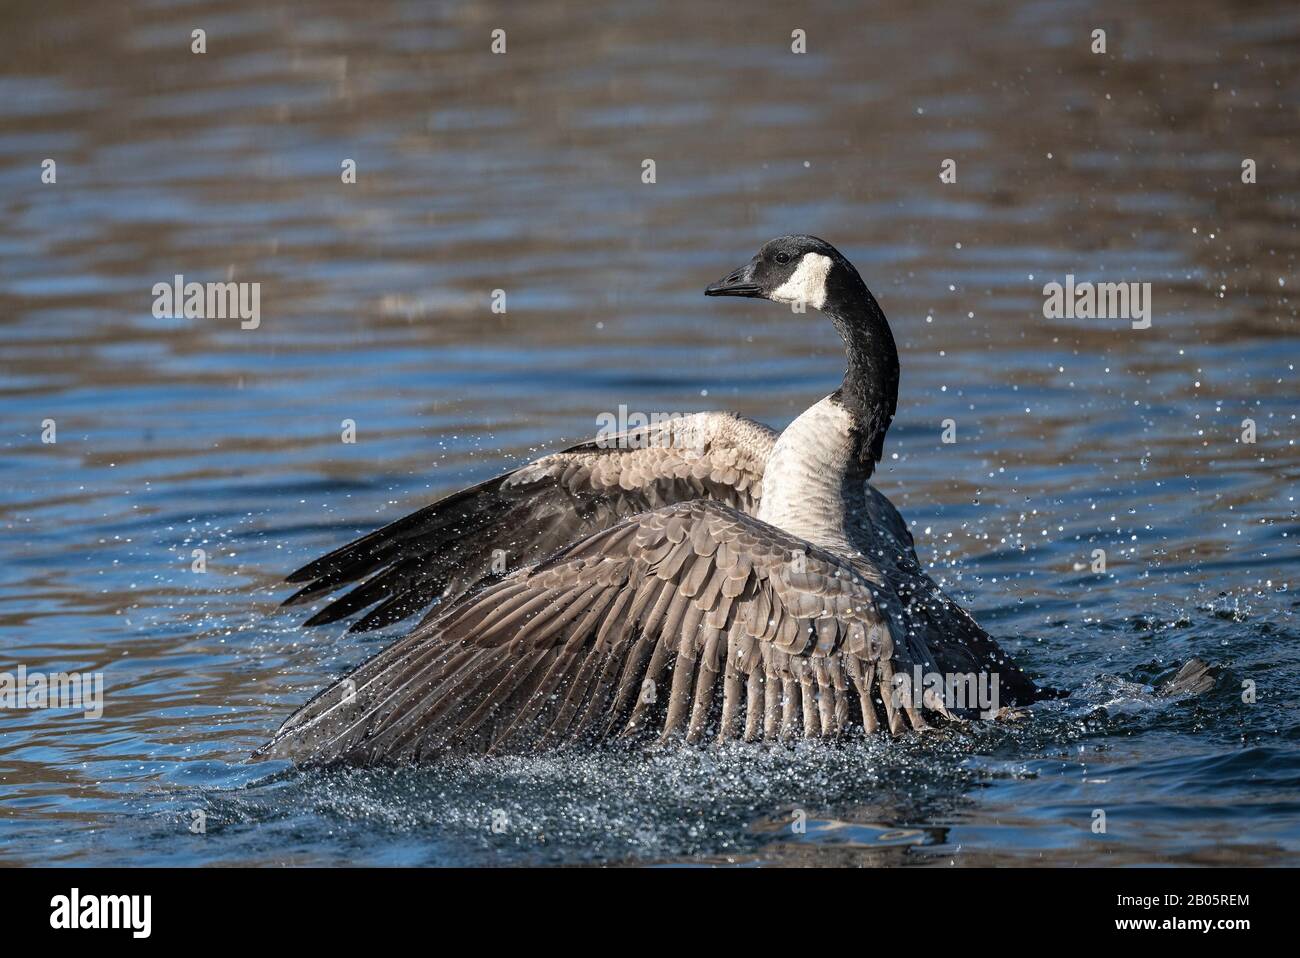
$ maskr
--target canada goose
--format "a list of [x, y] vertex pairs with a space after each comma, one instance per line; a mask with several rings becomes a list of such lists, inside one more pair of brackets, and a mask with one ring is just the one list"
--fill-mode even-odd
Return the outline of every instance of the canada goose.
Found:
[[[368, 609], [352, 630], [385, 626], [442, 599], [417, 628], [321, 692], [288, 719], [256, 757], [359, 764], [427, 760], [450, 753], [518, 751], [639, 734], [749, 740], [836, 736], [850, 729], [925, 729], [936, 716], [959, 721], [993, 710], [950, 702], [933, 686], [898, 695], [903, 679], [923, 674], [994, 677], [1000, 705], [1024, 704], [1044, 696], [964, 610], [947, 598], [922, 569], [907, 527], [891, 503], [868, 483], [896, 407], [899, 370], [896, 347], [886, 318], [854, 267], [832, 245], [810, 235], [786, 235], [767, 242], [749, 263], [706, 289], [705, 293], [803, 304], [827, 314], [845, 342], [848, 367], [840, 386], [780, 432], [726, 411], [699, 413], [574, 446], [447, 497], [310, 563], [288, 577], [305, 586], [284, 604], [299, 603], [365, 579], [307, 621], [312, 626]], [[514, 571], [499, 575], [502, 552]]]

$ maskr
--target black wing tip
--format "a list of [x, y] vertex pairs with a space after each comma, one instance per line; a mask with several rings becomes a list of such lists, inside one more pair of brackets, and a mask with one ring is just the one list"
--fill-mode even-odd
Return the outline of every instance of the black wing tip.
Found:
[[315, 593], [313, 592], [314, 582], [298, 590], [283, 600], [280, 604], [281, 608], [289, 607], [302, 604], [312, 598]]
[[360, 565], [372, 557], [370, 552], [357, 553], [353, 548], [358, 544], [354, 542], [310, 562], [285, 576], [283, 581], [291, 583], [311, 582], [344, 572], [350, 567]]
[[285, 582], [298, 583], [319, 579], [336, 572], [364, 557], [356, 555], [357, 547], [371, 537], [373, 533], [348, 543], [314, 559], [285, 576]]
[[[407, 595], [399, 594], [371, 609], [346, 629], [349, 634], [364, 633], [377, 630], [407, 618], [419, 611], [423, 604]], [[311, 628], [331, 624], [345, 619], [366, 608], [371, 603], [355, 604], [355, 593], [350, 592], [332, 602], [303, 622], [300, 627]], [[311, 596], [302, 596], [303, 590], [281, 603], [281, 608], [302, 602]]]
[[341, 609], [337, 608], [337, 603], [332, 603], [310, 617], [302, 623], [302, 627], [310, 628], [333, 623], [350, 615], [353, 610]]
[[[408, 617], [418, 610], [418, 606], [407, 608], [401, 603], [391, 605], [385, 602], [367, 612], [364, 616], [349, 627], [348, 633], [363, 633], [378, 630]], [[404, 600], [405, 596], [397, 597]]]

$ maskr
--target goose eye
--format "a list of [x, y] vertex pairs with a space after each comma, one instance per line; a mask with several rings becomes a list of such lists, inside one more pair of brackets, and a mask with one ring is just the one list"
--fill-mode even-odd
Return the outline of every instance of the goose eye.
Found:
[[783, 251], [776, 253], [775, 258], [776, 262], [783, 265], [790, 263], [790, 253]]

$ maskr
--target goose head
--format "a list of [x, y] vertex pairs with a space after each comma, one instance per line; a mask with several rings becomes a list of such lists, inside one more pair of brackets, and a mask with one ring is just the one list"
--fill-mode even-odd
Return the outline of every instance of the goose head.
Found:
[[705, 289], [705, 295], [761, 298], [780, 303], [791, 304], [801, 303], [819, 310], [837, 305], [838, 301], [859, 298], [866, 287], [855, 269], [832, 245], [817, 237], [806, 235], [784, 235], [768, 241], [749, 262]]
[[818, 237], [797, 234], [777, 237], [765, 243], [751, 261], [705, 289], [705, 295], [751, 297], [817, 309], [829, 318], [845, 343], [847, 367], [842, 385], [830, 398], [851, 412], [861, 438], [860, 452], [867, 476], [882, 455], [885, 434], [895, 414], [899, 379], [898, 355], [891, 330], [881, 308], [853, 266], [835, 247]]

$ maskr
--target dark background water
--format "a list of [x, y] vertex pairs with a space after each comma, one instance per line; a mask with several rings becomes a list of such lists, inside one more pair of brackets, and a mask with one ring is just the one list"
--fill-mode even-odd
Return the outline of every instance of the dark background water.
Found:
[[[1293, 3], [784, 4], [58, 3], [11, 1], [0, 12], [0, 669], [103, 671], [107, 705], [100, 720], [55, 712], [0, 712], [0, 862], [137, 864], [722, 861], [918, 863], [1294, 863], [1300, 844], [1300, 625], [1297, 621], [1296, 291], [1300, 11]], [[843, 363], [830, 325], [768, 304], [706, 301], [699, 292], [777, 233], [825, 235], [855, 262], [889, 315], [903, 356], [900, 408], [876, 482], [913, 525], [922, 558], [1033, 673], [1074, 693], [1023, 723], [934, 740], [475, 761], [429, 770], [318, 774], [245, 763], [248, 756], [311, 691], [391, 638], [297, 629], [302, 612], [277, 612], [283, 574], [357, 533], [559, 443], [592, 435], [600, 412], [730, 408], [781, 426], [836, 385]], [[1044, 319], [1042, 285], [1065, 277], [1153, 284], [1153, 323]], [[261, 323], [153, 318], [151, 287], [174, 276], [261, 283]], [[1193, 654], [1220, 665], [1218, 689], [1198, 699], [1158, 699], [1151, 685]], [[190, 572], [191, 549], [208, 550], [207, 574]], [[207, 30], [207, 54], [189, 52], [193, 28]], [[357, 160], [357, 184], [339, 182], [343, 158]], [[957, 184], [939, 182], [943, 159], [957, 159]], [[1087, 569], [1094, 548], [1109, 554], [1104, 576]], [[43, 158], [57, 160], [57, 184], [40, 183]], [[789, 52], [794, 28], [807, 30], [808, 53]], [[507, 30], [507, 54], [488, 52], [496, 27]], [[1108, 30], [1105, 56], [1088, 49], [1096, 27]], [[57, 445], [39, 441], [45, 418], [57, 420]], [[357, 422], [358, 442], [340, 443], [341, 420]], [[656, 159], [657, 183], [641, 183], [642, 159]], [[940, 443], [942, 420], [956, 420], [958, 442]], [[1240, 182], [1245, 157], [1257, 161], [1258, 183]], [[1240, 442], [1244, 418], [1257, 422], [1258, 442]], [[496, 288], [508, 293], [506, 315], [489, 309]], [[1107, 811], [1106, 835], [1089, 829], [1096, 808]]]

